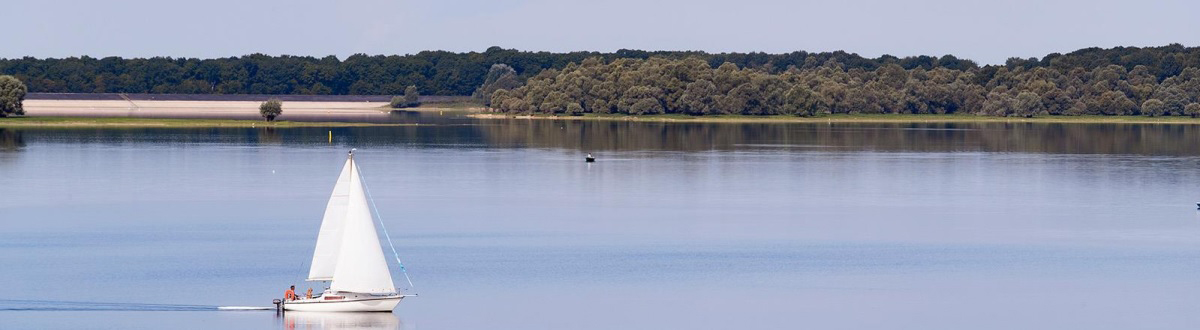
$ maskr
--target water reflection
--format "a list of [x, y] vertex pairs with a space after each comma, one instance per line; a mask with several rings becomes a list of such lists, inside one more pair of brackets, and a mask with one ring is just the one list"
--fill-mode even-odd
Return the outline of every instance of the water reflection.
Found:
[[393, 110], [388, 113], [388, 118], [395, 122], [421, 121], [423, 112], [419, 111], [409, 110]]
[[283, 328], [289, 329], [400, 329], [402, 324], [398, 318], [393, 313], [367, 312], [299, 312], [291, 311], [282, 314]]
[[12, 129], [0, 128], [0, 152], [17, 151], [24, 147], [25, 145], [24, 141], [20, 132]]
[[78, 143], [224, 143], [259, 145], [328, 144], [331, 132], [334, 144], [361, 147], [407, 145], [503, 148], [558, 148], [587, 152], [649, 150], [685, 151], [760, 149], [768, 148], [792, 151], [819, 150], [832, 151], [941, 152], [1010, 152], [1076, 154], [1121, 154], [1187, 156], [1200, 155], [1200, 144], [1189, 143], [1200, 138], [1200, 125], [1153, 124], [953, 123], [668, 123], [612, 121], [560, 121], [517, 119], [505, 120], [468, 120], [418, 114], [392, 114], [396, 116], [412, 116], [421, 126], [362, 127], [244, 128], [144, 128], [60, 129], [34, 128], [0, 129], [0, 150], [18, 150], [30, 141]]
[[1138, 124], [988, 123], [658, 123], [607, 121], [506, 120], [478, 127], [489, 144], [590, 150], [668, 150], [685, 151], [722, 150], [766, 147], [800, 149], [825, 148], [863, 150], [919, 152], [957, 152], [962, 151], [1174, 155], [1200, 155], [1200, 145], [1188, 142], [1200, 138], [1200, 125]]
[[257, 136], [258, 144], [267, 145], [280, 145], [284, 142], [277, 128], [271, 127], [263, 127], [257, 129]]

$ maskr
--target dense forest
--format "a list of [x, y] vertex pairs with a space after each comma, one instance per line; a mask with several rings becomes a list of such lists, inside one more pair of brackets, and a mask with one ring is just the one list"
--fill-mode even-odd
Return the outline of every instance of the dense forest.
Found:
[[907, 66], [948, 65], [957, 68], [975, 68], [975, 63], [951, 57], [916, 57], [899, 60], [890, 56], [874, 60], [843, 52], [817, 53], [797, 52], [775, 55], [760, 53], [711, 54], [695, 52], [621, 50], [613, 53], [585, 52], [558, 53], [521, 51], [492, 47], [483, 52], [458, 53], [442, 51], [426, 51], [411, 55], [393, 56], [355, 54], [341, 61], [335, 55], [326, 57], [249, 55], [238, 57], [207, 59], [159, 57], [125, 59], [118, 57], [95, 58], [86, 56], [57, 59], [22, 58], [18, 59], [0, 59], [0, 74], [17, 76], [33, 93], [142, 93], [229, 94], [400, 95], [410, 85], [416, 86], [422, 95], [470, 95], [482, 85], [493, 64], [503, 64], [514, 70], [521, 81], [547, 68], [562, 68], [571, 63], [594, 57], [610, 60], [625, 58], [645, 59], [653, 57], [672, 58], [702, 57], [714, 66], [729, 62], [745, 67], [770, 67], [780, 69], [809, 62], [822, 63], [831, 58], [850, 67], [874, 68], [885, 62], [900, 61]]
[[472, 95], [502, 111], [524, 113], [619, 113], [636, 114], [675, 113], [700, 114], [809, 115], [828, 113], [969, 113], [1008, 116], [1095, 114], [1122, 115], [1196, 115], [1200, 109], [1200, 48], [1174, 44], [1161, 47], [1088, 48], [1065, 54], [1051, 54], [1042, 58], [1010, 59], [1003, 65], [978, 66], [975, 62], [950, 55], [866, 58], [845, 52], [768, 54], [621, 50], [613, 53], [585, 52], [560, 53], [528, 52], [492, 47], [483, 52], [457, 53], [433, 50], [405, 56], [354, 55], [347, 58], [255, 55], [214, 59], [174, 58], [130, 58], [0, 59], [0, 74], [12, 75], [25, 82], [30, 92], [113, 93], [402, 95], [410, 85], [425, 95]]
[[497, 90], [490, 99], [491, 106], [505, 112], [566, 114], [611, 113], [639, 115], [673, 113], [696, 115], [740, 114], [745, 115], [801, 115], [875, 113], [936, 114], [964, 113], [1002, 116], [1069, 115], [1200, 115], [1200, 50], [1176, 45], [1158, 48], [1087, 49], [1064, 55], [1052, 55], [1042, 59], [1012, 59], [1004, 66], [950, 68], [933, 61], [914, 66], [901, 60], [885, 60], [877, 67], [849, 66], [836, 59], [779, 69], [773, 66], [745, 67], [726, 62], [714, 68], [705, 58], [668, 59], [664, 58], [606, 60], [594, 57], [562, 68], [544, 70], [519, 88]]

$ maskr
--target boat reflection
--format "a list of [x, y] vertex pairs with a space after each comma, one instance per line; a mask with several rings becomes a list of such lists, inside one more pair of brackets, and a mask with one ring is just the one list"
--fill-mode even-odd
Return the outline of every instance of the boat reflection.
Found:
[[400, 329], [402, 324], [395, 314], [388, 312], [302, 312], [290, 311], [282, 314], [284, 329]]

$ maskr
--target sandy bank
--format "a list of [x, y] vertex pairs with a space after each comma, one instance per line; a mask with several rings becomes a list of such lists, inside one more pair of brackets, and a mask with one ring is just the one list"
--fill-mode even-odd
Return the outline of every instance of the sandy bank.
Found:
[[[258, 108], [261, 102], [247, 101], [156, 101], [74, 100], [25, 100], [24, 105], [26, 115], [32, 117], [106, 117], [228, 119], [260, 119]], [[307, 102], [293, 101], [283, 103], [283, 114], [277, 119], [284, 120], [320, 120], [324, 119], [353, 120], [357, 119], [368, 120], [387, 117], [388, 113], [384, 102]]]
[[201, 119], [139, 118], [117, 117], [13, 117], [0, 119], [0, 129], [29, 127], [44, 128], [96, 128], [100, 127], [129, 128], [155, 127], [160, 128], [283, 128], [300, 127], [344, 127], [419, 126], [415, 123], [383, 123], [361, 122], [330, 122], [308, 121], [282, 121], [266, 122], [262, 120], [218, 119]]

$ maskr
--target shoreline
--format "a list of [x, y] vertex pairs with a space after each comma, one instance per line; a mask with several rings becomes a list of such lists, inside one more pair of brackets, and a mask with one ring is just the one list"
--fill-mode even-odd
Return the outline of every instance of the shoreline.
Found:
[[283, 114], [276, 118], [276, 122], [266, 122], [261, 116], [258, 108], [261, 102], [254, 101], [203, 100], [116, 100], [34, 99], [24, 101], [25, 116], [0, 118], [0, 127], [248, 127], [355, 127], [378, 126], [412, 126], [417, 124], [396, 123], [395, 114], [411, 111], [429, 112], [436, 111], [463, 111], [463, 105], [436, 103], [421, 107], [406, 109], [391, 109], [386, 102], [324, 101], [289, 101], [283, 103]]
[[[196, 116], [211, 115], [247, 115], [260, 118], [258, 110], [261, 101], [199, 101], [177, 100], [51, 100], [29, 99], [24, 101], [25, 115], [38, 117], [47, 116], [78, 117], [107, 116], [119, 115], [125, 117], [149, 117], [167, 115], [192, 115]], [[284, 116], [296, 116], [334, 113], [367, 114], [387, 113], [387, 109], [382, 107], [387, 102], [334, 102], [291, 101], [283, 103]]]
[[426, 104], [415, 108], [391, 109], [386, 102], [307, 101], [284, 102], [284, 113], [273, 123], [265, 122], [258, 113], [258, 101], [116, 100], [57, 100], [38, 99], [25, 101], [25, 116], [0, 118], [0, 127], [343, 127], [366, 126], [406, 126], [388, 118], [396, 113], [411, 112], [451, 112], [482, 120], [498, 120], [502, 119], [619, 121], [673, 123], [1050, 123], [1077, 124], [1169, 124], [1192, 125], [1200, 124], [1200, 118], [1169, 116], [1165, 117], [1084, 115], [1080, 116], [998, 117], [963, 114], [940, 115], [930, 114], [843, 114], [802, 117], [782, 115], [764, 116], [739, 115], [697, 116], [670, 114], [640, 116], [615, 114], [585, 114], [581, 116], [560, 116], [544, 114], [526, 114], [520, 115], [491, 112], [479, 105], [467, 102]]
[[565, 120], [654, 122], [673, 123], [1055, 123], [1078, 124], [1182, 124], [1195, 125], [1200, 124], [1200, 118], [1165, 116], [1155, 117], [1133, 116], [1099, 116], [1093, 115], [1071, 116], [1046, 116], [1029, 118], [1019, 117], [998, 117], [956, 114], [948, 115], [922, 114], [850, 114], [825, 115], [814, 117], [801, 117], [781, 115], [767, 116], [731, 115], [709, 116], [694, 116], [673, 114], [640, 116], [628, 115], [604, 115], [586, 114], [582, 116], [560, 116], [540, 114], [530, 115], [517, 115], [497, 113], [478, 113], [466, 115], [471, 118], [488, 120], [511, 119], [546, 120]]

